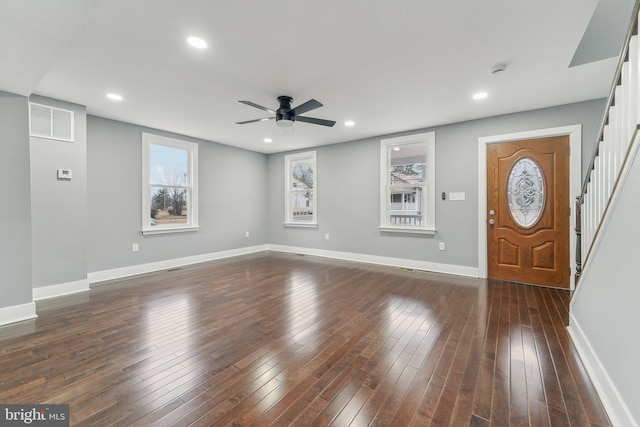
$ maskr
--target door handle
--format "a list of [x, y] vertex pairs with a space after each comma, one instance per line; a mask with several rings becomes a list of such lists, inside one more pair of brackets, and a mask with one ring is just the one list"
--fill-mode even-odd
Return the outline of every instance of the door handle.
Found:
[[495, 220], [493, 219], [489, 219], [488, 223], [490, 224], [488, 225], [493, 225], [495, 224]]

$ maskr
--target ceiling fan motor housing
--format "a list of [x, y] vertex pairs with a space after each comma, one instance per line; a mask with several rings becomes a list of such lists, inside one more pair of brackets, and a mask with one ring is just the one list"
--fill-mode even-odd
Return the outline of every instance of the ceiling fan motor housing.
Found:
[[295, 120], [295, 115], [290, 113], [291, 109], [291, 105], [293, 98], [286, 96], [280, 96], [277, 98], [280, 106], [276, 112], [276, 124], [281, 127], [292, 127]]

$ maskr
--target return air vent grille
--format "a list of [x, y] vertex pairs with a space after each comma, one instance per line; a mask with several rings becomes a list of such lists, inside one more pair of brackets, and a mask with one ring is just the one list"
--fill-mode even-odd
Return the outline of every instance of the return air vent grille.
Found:
[[39, 104], [34, 103], [30, 103], [30, 136], [74, 142], [73, 124], [74, 120], [74, 115], [73, 111], [66, 110]]

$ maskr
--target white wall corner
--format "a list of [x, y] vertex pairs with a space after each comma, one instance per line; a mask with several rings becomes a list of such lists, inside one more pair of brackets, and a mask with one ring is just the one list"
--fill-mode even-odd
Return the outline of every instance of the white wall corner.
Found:
[[37, 318], [35, 302], [30, 302], [30, 303], [0, 308], [0, 325], [4, 325], [30, 319]]
[[570, 313], [570, 323], [567, 329], [574, 345], [587, 372], [596, 390], [613, 426], [621, 426], [638, 427], [638, 423], [634, 419], [630, 411], [618, 392], [615, 386], [583, 331], [577, 319]]
[[88, 291], [90, 288], [88, 279], [83, 279], [83, 280], [35, 288], [33, 288], [33, 299], [36, 301], [52, 298]]

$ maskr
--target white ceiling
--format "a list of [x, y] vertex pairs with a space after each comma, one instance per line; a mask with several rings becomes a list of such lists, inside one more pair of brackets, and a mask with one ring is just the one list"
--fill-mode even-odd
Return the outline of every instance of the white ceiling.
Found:
[[[268, 153], [329, 144], [502, 114], [604, 97], [608, 95], [617, 59], [613, 58], [568, 68], [597, 5], [597, 0], [470, 0], [459, 2], [424, 0], [329, 0], [229, 1], [193, 0], [4, 0], [0, 1], [0, 90], [26, 95], [34, 93], [87, 106], [87, 113]], [[294, 106], [315, 97], [325, 106], [304, 115], [338, 121], [333, 128], [296, 122], [294, 134], [286, 134], [271, 121], [242, 125], [234, 122], [266, 117], [270, 114], [236, 102], [245, 99], [275, 110], [279, 94], [294, 97]], [[205, 39], [210, 46], [202, 51], [190, 47], [185, 40], [193, 34]], [[489, 68], [499, 63], [507, 64], [506, 72], [490, 77]], [[121, 93], [125, 99], [117, 103], [106, 98], [107, 91]], [[481, 90], [490, 93], [485, 100], [473, 101], [471, 95]], [[355, 120], [355, 127], [344, 127], [345, 120]], [[273, 143], [262, 142], [265, 137], [273, 138]]]

